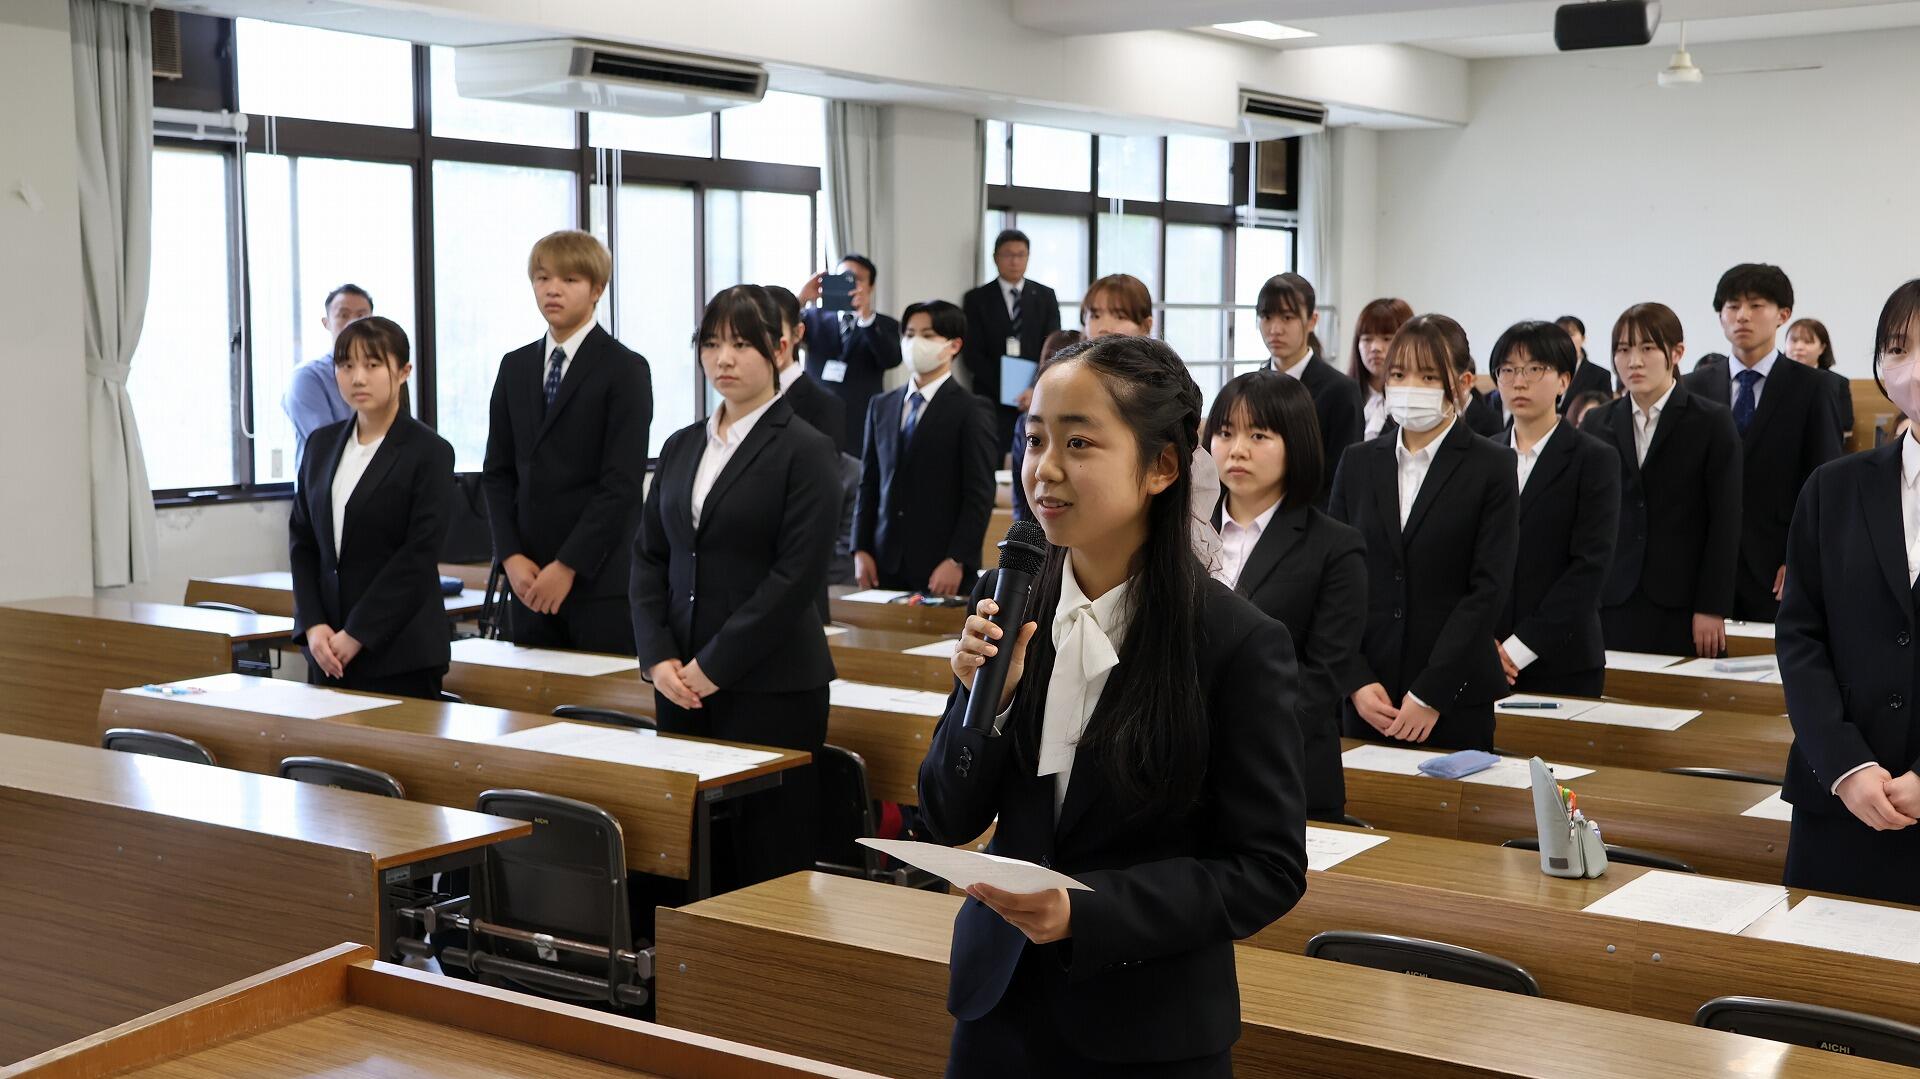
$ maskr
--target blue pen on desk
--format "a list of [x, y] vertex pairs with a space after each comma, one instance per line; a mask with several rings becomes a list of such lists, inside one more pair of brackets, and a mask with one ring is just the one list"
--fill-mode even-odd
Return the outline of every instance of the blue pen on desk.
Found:
[[166, 696], [186, 696], [204, 692], [201, 687], [149, 684], [142, 687], [143, 691]]
[[1506, 702], [1501, 706], [1510, 709], [1541, 710], [1557, 710], [1562, 706], [1556, 702]]

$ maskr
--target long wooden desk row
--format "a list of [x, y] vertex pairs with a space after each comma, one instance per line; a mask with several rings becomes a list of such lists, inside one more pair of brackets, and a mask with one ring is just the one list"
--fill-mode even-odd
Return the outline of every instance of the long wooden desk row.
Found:
[[785, 1079], [804, 1075], [860, 1079], [865, 1073], [465, 982], [456, 982], [376, 961], [366, 948], [345, 943], [210, 991], [0, 1070], [0, 1079], [89, 1079], [100, 1076], [199, 1077], [212, 1075], [272, 1079], [313, 1076], [443, 1076], [464, 1079], [614, 1079], [622, 1077]]
[[[185, 591], [184, 602], [189, 605], [205, 602], [221, 602], [246, 607], [262, 615], [293, 616], [294, 602], [291, 573], [285, 571], [264, 572], [208, 578], [190, 578]], [[472, 567], [444, 563], [440, 568], [441, 575], [462, 578], [463, 586], [461, 593], [444, 597], [444, 608], [451, 619], [460, 620], [476, 616], [484, 608], [486, 576], [483, 568], [475, 581]]]
[[0, 858], [6, 890], [0, 918], [0, 1063], [15, 1060], [344, 940], [374, 945], [389, 926], [387, 889], [401, 879], [475, 860], [484, 845], [530, 834], [530, 824], [176, 761], [0, 734]]
[[[1879, 960], [1835, 972], [1834, 956], [1797, 946], [1629, 923], [1563, 908], [1629, 879], [1629, 874], [1526, 897], [1527, 885], [1542, 880], [1531, 860], [1516, 852], [1397, 837], [1325, 873], [1314, 873], [1301, 906], [1238, 951], [1243, 1035], [1234, 1052], [1237, 1073], [1335, 1079], [1516, 1076], [1537, 1079], [1664, 1079], [1671, 1076], [1899, 1076], [1905, 1069], [1686, 1026], [1694, 1007], [1713, 996], [1743, 991], [1888, 1006], [1888, 1014], [1912, 1016], [1911, 967]], [[799, 874], [658, 915], [659, 1019], [676, 1026], [898, 1076], [940, 1075], [952, 1024], [944, 1008], [951, 923], [959, 898], [813, 874]], [[1304, 938], [1324, 928], [1369, 928], [1388, 920], [1396, 933], [1442, 927], [1510, 953], [1521, 947], [1551, 999], [1529, 998], [1308, 959], [1298, 954]], [[1449, 882], [1455, 855], [1480, 855], [1512, 894], [1507, 902], [1485, 902]], [[1369, 859], [1385, 865], [1398, 857], [1418, 884], [1374, 882], [1345, 869]]]

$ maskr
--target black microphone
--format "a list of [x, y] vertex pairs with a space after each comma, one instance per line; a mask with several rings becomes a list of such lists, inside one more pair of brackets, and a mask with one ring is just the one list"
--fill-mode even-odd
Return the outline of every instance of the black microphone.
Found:
[[1029, 521], [1015, 521], [1000, 544], [999, 567], [993, 597], [999, 611], [990, 619], [1002, 631], [997, 654], [989, 657], [977, 671], [964, 718], [965, 730], [991, 732], [998, 709], [998, 704], [1020, 629], [1025, 621], [1033, 583], [1046, 561], [1047, 537], [1039, 524]]

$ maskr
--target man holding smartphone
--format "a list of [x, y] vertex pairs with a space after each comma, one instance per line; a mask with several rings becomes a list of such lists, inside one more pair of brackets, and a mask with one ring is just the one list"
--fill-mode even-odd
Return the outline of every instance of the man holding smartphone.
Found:
[[845, 254], [836, 274], [817, 273], [795, 292], [803, 306], [821, 299], [822, 305], [803, 309], [807, 346], [805, 370], [845, 402], [846, 431], [832, 434], [847, 453], [861, 453], [869, 400], [882, 390], [883, 373], [902, 363], [900, 324], [895, 320], [874, 310], [874, 288], [878, 273], [873, 262], [861, 254]]

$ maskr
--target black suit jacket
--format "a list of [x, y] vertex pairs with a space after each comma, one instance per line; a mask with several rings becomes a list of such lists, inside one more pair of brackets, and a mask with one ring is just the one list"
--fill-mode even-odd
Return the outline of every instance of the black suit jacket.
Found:
[[1506, 605], [1518, 535], [1516, 463], [1512, 451], [1478, 436], [1458, 419], [1441, 440], [1403, 530], [1400, 523], [1396, 430], [1348, 449], [1336, 474], [1329, 512], [1359, 531], [1367, 546], [1368, 608], [1363, 647], [1369, 682], [1379, 681], [1396, 703], [1410, 690], [1443, 716], [1432, 737], [1436, 745], [1448, 745], [1447, 712], [1488, 705], [1507, 694], [1508, 686], [1495, 649], [1495, 625]]
[[643, 672], [666, 659], [697, 660], [704, 674], [722, 689], [780, 692], [822, 688], [835, 677], [816, 605], [825, 588], [841, 497], [837, 456], [828, 437], [795, 419], [784, 398], [775, 400], [735, 451], [704, 500], [698, 528], [692, 523], [691, 500], [695, 474], [708, 442], [704, 420], [677, 431], [664, 445], [634, 545], [630, 596], [637, 649]]
[[1612, 563], [1620, 510], [1620, 467], [1610, 447], [1563, 422], [1555, 427], [1519, 496], [1519, 543], [1509, 600], [1495, 633], [1500, 640], [1514, 634], [1539, 657], [1525, 669], [1523, 676], [1556, 677], [1599, 670], [1605, 666], [1605, 650], [1599, 613], [1601, 591]]
[[[1312, 396], [1322, 439], [1326, 467], [1330, 469], [1336, 466], [1347, 447], [1364, 439], [1363, 390], [1358, 383], [1315, 354], [1308, 361], [1298, 379]], [[1325, 508], [1331, 485], [1323, 485], [1316, 504]], [[1264, 369], [1272, 371], [1278, 368], [1270, 356]]]
[[[919, 773], [922, 818], [937, 842], [958, 844], [998, 821], [990, 852], [1052, 866], [1090, 886], [1093, 891], [1070, 891], [1072, 939], [1039, 947], [977, 900], [967, 900], [955, 918], [947, 1008], [959, 1019], [979, 1019], [999, 1003], [1022, 955], [1030, 946], [1044, 948], [1041, 994], [1046, 1012], [1030, 1022], [1050, 1025], [1076, 1053], [1110, 1061], [1168, 1060], [1221, 1052], [1238, 1037], [1240, 1013], [1232, 942], [1257, 932], [1291, 909], [1306, 887], [1300, 739], [1293, 721], [1294, 665], [1288, 631], [1214, 580], [1203, 591], [1198, 676], [1209, 724], [1208, 772], [1202, 796], [1191, 810], [1147, 816], [1131, 811], [1091, 751], [1077, 752], [1058, 821], [1054, 809], [1055, 776], [1036, 776], [1037, 762], [1015, 729], [994, 737], [963, 727], [968, 692], [955, 688]], [[1029, 669], [1018, 693], [1046, 693], [1046, 678]], [[1112, 708], [1118, 681], [1110, 679], [1095, 711]], [[983, 578], [975, 597], [990, 595], [997, 570]], [[1035, 614], [1044, 631], [1054, 612]]]
[[1920, 767], [1920, 684], [1916, 683], [1914, 598], [1909, 582], [1901, 500], [1902, 442], [1895, 442], [1838, 460], [1817, 470], [1801, 493], [1791, 527], [1786, 586], [1776, 627], [1776, 646], [1790, 719], [1795, 733], [1783, 794], [1797, 811], [1846, 815], [1850, 812], [1829, 789], [1857, 765], [1876, 762], [1896, 776]]
[[349, 669], [370, 677], [449, 667], [450, 629], [439, 585], [438, 556], [448, 526], [447, 508], [453, 496], [454, 451], [449, 443], [419, 421], [399, 414], [346, 502], [344, 521], [334, 521], [331, 486], [348, 439], [354, 438], [354, 417], [316, 430], [306, 444], [290, 520], [290, 560], [295, 601], [295, 642], [304, 645], [307, 628], [320, 623], [348, 633], [363, 645]]
[[[806, 328], [805, 371], [843, 402], [843, 435], [835, 444], [847, 447], [847, 452], [859, 453], [869, 399], [882, 391], [884, 373], [902, 362], [901, 327], [897, 320], [879, 313], [871, 325], [864, 328], [854, 324], [848, 334], [841, 333], [840, 312], [810, 306], [801, 312]], [[845, 378], [837, 383], [822, 377], [830, 360], [846, 363]]]
[[859, 495], [856, 500], [854, 548], [874, 555], [880, 573], [921, 589], [939, 562], [951, 558], [962, 566], [962, 589], [972, 587], [994, 502], [994, 471], [998, 456], [995, 419], [987, 399], [972, 394], [951, 377], [924, 407], [910, 443], [902, 450], [901, 420], [911, 383], [874, 397], [867, 416]]
[[567, 369], [550, 411], [544, 404], [545, 337], [504, 356], [492, 394], [483, 479], [495, 561], [520, 553], [542, 566], [557, 560], [576, 571], [571, 597], [605, 598], [623, 595], [629, 580], [628, 552], [637, 525], [649, 447], [648, 436], [653, 410], [648, 362], [596, 325], [583, 340]]
[[1558, 414], [1564, 415], [1570, 402], [1584, 393], [1597, 391], [1611, 395], [1613, 388], [1613, 377], [1609, 372], [1591, 361], [1583, 359], [1577, 367], [1570, 381], [1568, 389], [1561, 397], [1557, 407]]
[[839, 396], [823, 388], [816, 378], [803, 370], [792, 385], [782, 393], [797, 418], [804, 421], [833, 440], [837, 451], [844, 454], [858, 453], [859, 445], [847, 443], [846, 405]]
[[1836, 370], [1828, 369], [1820, 372], [1833, 401], [1836, 423], [1841, 439], [1842, 452], [1844, 453], [1846, 438], [1855, 426], [1854, 410], [1850, 380]]
[[1735, 570], [1740, 540], [1742, 464], [1738, 438], [1728, 409], [1692, 393], [1684, 383], [1676, 383], [1655, 428], [1644, 467], [1637, 462], [1631, 395], [1588, 410], [1580, 429], [1612, 447], [1620, 467], [1621, 506], [1613, 561], [1602, 594], [1602, 605], [1622, 605], [1638, 590], [1652, 603], [1671, 609], [1726, 616], [1732, 609]]
[[[1370, 680], [1360, 648], [1366, 623], [1367, 568], [1365, 543], [1357, 531], [1312, 507], [1300, 506], [1278, 510], [1257, 541], [1233, 588], [1263, 613], [1286, 626], [1293, 641], [1299, 678], [1295, 713], [1304, 744], [1306, 805], [1318, 817], [1343, 813], [1344, 784], [1340, 742], [1341, 705], [1345, 698]], [[1224, 503], [1214, 514], [1217, 525], [1225, 511]]]
[[1463, 415], [1468, 427], [1476, 434], [1491, 441], [1500, 439], [1508, 422], [1500, 405], [1488, 399], [1476, 389], [1471, 394]]
[[[962, 307], [966, 318], [967, 332], [963, 344], [963, 354], [975, 392], [998, 407], [1001, 394], [1000, 358], [1006, 354], [1005, 343], [1013, 333], [1003, 290], [997, 278], [968, 291], [963, 297]], [[1020, 358], [1038, 362], [1046, 337], [1061, 328], [1060, 310], [1054, 290], [1029, 279], [1021, 283]]]

